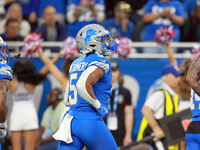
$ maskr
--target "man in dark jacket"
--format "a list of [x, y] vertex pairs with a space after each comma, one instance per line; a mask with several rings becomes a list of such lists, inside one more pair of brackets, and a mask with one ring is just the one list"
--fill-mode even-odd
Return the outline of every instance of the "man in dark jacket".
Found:
[[47, 6], [44, 10], [43, 19], [44, 17], [45, 23], [38, 27], [35, 31], [35, 33], [39, 33], [40, 32], [42, 33], [42, 37], [44, 40], [45, 41], [61, 41], [65, 40], [66, 36], [66, 28], [64, 24], [59, 22], [56, 22], [56, 9], [52, 6]]

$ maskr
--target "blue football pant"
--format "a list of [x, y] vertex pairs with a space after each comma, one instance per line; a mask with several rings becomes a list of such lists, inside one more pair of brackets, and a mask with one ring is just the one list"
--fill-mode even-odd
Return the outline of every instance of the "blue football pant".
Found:
[[59, 141], [58, 147], [57, 150], [83, 150], [81, 149], [85, 146], [90, 150], [118, 150], [117, 145], [111, 133], [104, 122], [100, 120], [86, 120], [73, 118], [71, 125], [71, 131], [73, 142], [68, 144], [62, 141]]
[[200, 150], [200, 133], [198, 134], [196, 134], [186, 133], [185, 140], [186, 138], [187, 145], [186, 150]]

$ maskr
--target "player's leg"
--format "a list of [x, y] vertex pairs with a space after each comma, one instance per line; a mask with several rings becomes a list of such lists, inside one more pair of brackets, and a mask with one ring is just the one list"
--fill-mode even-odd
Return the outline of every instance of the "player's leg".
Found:
[[79, 132], [81, 141], [83, 142], [86, 147], [90, 150], [118, 150], [117, 145], [111, 133], [104, 122], [100, 120], [96, 119], [98, 120], [82, 120], [81, 125], [81, 127], [79, 131], [76, 132]]
[[189, 125], [187, 129], [185, 138], [187, 145], [186, 149], [189, 150], [193, 150], [200, 149], [200, 121], [192, 121]]
[[200, 134], [194, 134], [186, 133], [186, 139], [187, 145], [186, 150], [196, 150], [200, 149]]
[[58, 150], [82, 150], [84, 146], [82, 142], [75, 136], [72, 136], [73, 142], [68, 144], [66, 142], [60, 141], [59, 142], [57, 149]]
[[66, 142], [60, 141], [59, 142], [57, 150], [82, 150], [84, 146], [80, 139], [79, 140], [79, 135], [76, 133], [80, 133], [78, 131], [80, 130], [81, 124], [80, 120], [79, 120], [75, 118], [73, 118], [71, 124], [71, 134], [73, 142], [68, 144]]
[[60, 141], [52, 141], [50, 142], [45, 143], [41, 145], [39, 145], [41, 146], [36, 149], [37, 150], [56, 150], [58, 145], [58, 142]]
[[22, 131], [11, 131], [11, 138], [12, 146], [12, 150], [22, 150], [22, 141], [23, 135], [22, 137], [23, 133]]
[[37, 134], [38, 131], [36, 129], [34, 130], [28, 130], [24, 131], [25, 145], [25, 150], [34, 150], [35, 148], [35, 146]]

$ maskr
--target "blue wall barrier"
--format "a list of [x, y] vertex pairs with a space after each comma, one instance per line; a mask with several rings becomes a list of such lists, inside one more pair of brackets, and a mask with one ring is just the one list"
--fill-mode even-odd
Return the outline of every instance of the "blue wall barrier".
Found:
[[[128, 84], [126, 86], [131, 92], [132, 96], [136, 97], [132, 100], [134, 104], [134, 117], [133, 138], [134, 142], [136, 139], [140, 124], [142, 118], [141, 109], [146, 99], [147, 94], [150, 87], [155, 81], [161, 77], [161, 71], [165, 65], [169, 64], [169, 60], [167, 59], [130, 59], [124, 60], [117, 58], [116, 58], [112, 60], [116, 60], [118, 62], [121, 69], [121, 71], [122, 75], [128, 77], [126, 76], [130, 77], [125, 79], [126, 83], [134, 83], [135, 84], [129, 84], [129, 86], [127, 86]], [[53, 81], [48, 78], [42, 83], [43, 87], [43, 90], [41, 98], [38, 112], [39, 118], [39, 122], [41, 121], [42, 115], [47, 106], [46, 99], [46, 97], [48, 93], [52, 87], [52, 82]], [[39, 71], [44, 65], [39, 58], [34, 58], [32, 60], [36, 67], [36, 70]], [[65, 61], [61, 58], [56, 64], [59, 69], [62, 70], [62, 65]], [[183, 59], [179, 58], [181, 59], [177, 59], [179, 66]], [[12, 68], [15, 62], [15, 61], [10, 64]], [[133, 92], [137, 91], [137, 93]]]

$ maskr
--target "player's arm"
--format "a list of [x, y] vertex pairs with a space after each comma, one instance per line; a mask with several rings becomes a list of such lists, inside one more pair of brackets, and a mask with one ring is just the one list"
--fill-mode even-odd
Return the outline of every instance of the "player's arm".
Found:
[[2, 122], [3, 124], [6, 120], [6, 109], [7, 111], [6, 104], [6, 94], [9, 88], [10, 84], [10, 80], [6, 79], [1, 79], [0, 81], [0, 128], [4, 128], [1, 126]]
[[68, 80], [66, 87], [64, 97], [64, 103], [66, 107], [69, 107], [68, 92], [69, 92], [69, 82]]
[[9, 88], [10, 84], [10, 79], [4, 78], [5, 79], [1, 79], [0, 82], [0, 137], [3, 138], [6, 136], [7, 130], [6, 115], [7, 111], [6, 102], [6, 94]]
[[92, 87], [102, 76], [103, 78], [104, 73], [102, 69], [101, 69], [96, 66], [91, 66], [89, 67], [83, 72], [78, 81], [76, 85], [78, 91], [81, 97], [89, 103], [94, 107], [97, 109], [99, 109], [101, 105], [100, 102], [99, 102], [94, 94], [94, 92]]
[[194, 61], [192, 63], [189, 69], [186, 80], [187, 80], [187, 81], [191, 87], [198, 96], [200, 96], [200, 54], [198, 54], [198, 55]]
[[78, 91], [80, 95], [83, 99], [89, 103], [95, 108], [96, 108], [97, 112], [98, 115], [100, 119], [102, 119], [107, 115], [108, 111], [106, 107], [102, 107], [100, 102], [96, 97], [93, 90], [92, 86], [102, 77], [103, 77], [104, 73], [103, 70], [96, 66], [90, 66], [83, 72], [78, 81], [76, 85]]

